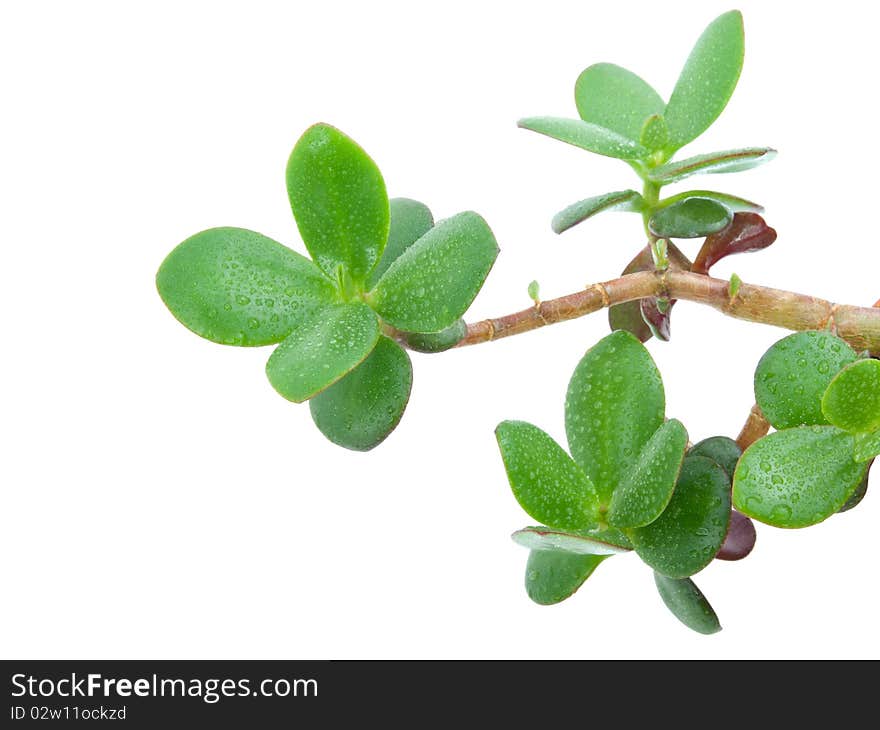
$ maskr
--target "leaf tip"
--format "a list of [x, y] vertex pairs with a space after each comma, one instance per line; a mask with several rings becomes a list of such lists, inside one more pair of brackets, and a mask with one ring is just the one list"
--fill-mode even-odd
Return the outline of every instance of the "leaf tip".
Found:
[[551, 223], [551, 228], [554, 233], [558, 235], [568, 230], [571, 226], [567, 225], [566, 221], [561, 218], [562, 213], [558, 213], [552, 218]]

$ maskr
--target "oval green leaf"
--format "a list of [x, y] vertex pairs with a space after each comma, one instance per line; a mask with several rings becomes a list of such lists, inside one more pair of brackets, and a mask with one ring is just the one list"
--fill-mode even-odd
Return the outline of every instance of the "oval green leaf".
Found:
[[565, 405], [565, 426], [571, 454], [594, 484], [602, 503], [607, 505], [615, 489], [654, 433], [664, 422], [665, 396], [659, 371], [646, 348], [630, 332], [618, 331], [605, 337], [585, 354], [575, 370], [568, 387]]
[[665, 206], [654, 213], [649, 220], [649, 229], [655, 236], [677, 238], [700, 238], [724, 229], [730, 224], [733, 214], [726, 205], [705, 197], [690, 197]]
[[618, 133], [595, 124], [576, 119], [571, 119], [552, 117], [535, 117], [518, 120], [518, 126], [536, 132], [601, 155], [627, 160], [641, 159], [648, 155], [648, 150], [641, 145]]
[[157, 273], [156, 284], [160, 296], [173, 315], [186, 327], [202, 337], [221, 344], [255, 346], [277, 343], [286, 338], [298, 323], [336, 298], [335, 287], [311, 261], [279, 243], [258, 233], [245, 229], [225, 227], [202, 231], [178, 245], [164, 260]]
[[287, 164], [286, 177], [289, 199], [302, 239], [313, 259], [327, 275], [336, 280], [340, 266], [357, 285], [362, 283], [381, 257], [389, 232], [389, 203], [383, 178], [377, 166], [358, 144], [342, 132], [327, 124], [316, 124], [308, 129], [297, 142]]
[[439, 332], [451, 326], [462, 316], [478, 293], [497, 256], [498, 248], [494, 235], [484, 219], [474, 212], [463, 212], [440, 222], [421, 237], [392, 263], [368, 296], [368, 301], [384, 320], [396, 328], [410, 332]]
[[308, 320], [303, 320], [275, 350], [267, 362], [266, 371], [271, 385], [286, 399], [296, 402], [303, 402], [333, 384], [365, 359], [373, 349], [379, 337], [379, 326], [377, 318], [370, 308], [360, 302], [332, 306], [316, 312]]
[[802, 425], [820, 425], [828, 423], [821, 409], [822, 397], [833, 378], [842, 368], [856, 360], [857, 354], [846, 342], [826, 331], [806, 331], [792, 334], [780, 340], [770, 347], [760, 360], [754, 376], [754, 388], [757, 402], [766, 419], [777, 429], [784, 429]]
[[873, 359], [863, 359], [846, 366], [833, 378], [823, 396], [821, 405], [823, 414], [830, 423], [846, 431], [857, 433], [868, 433], [880, 429], [880, 361]]
[[799, 528], [819, 523], [838, 511], [858, 487], [867, 469], [867, 464], [853, 460], [853, 437], [833, 426], [806, 426], [779, 431], [759, 440], [746, 450], [739, 462], [734, 477], [733, 501], [737, 509], [745, 515], [776, 527]]
[[653, 88], [637, 75], [619, 66], [608, 63], [599, 63], [589, 67], [580, 74], [575, 85], [575, 100], [579, 115], [585, 121], [613, 131], [634, 142], [639, 142], [643, 125], [647, 117], [664, 112], [665, 103]]
[[412, 383], [412, 366], [408, 355], [400, 346], [386, 337], [380, 337], [373, 350], [365, 360], [338, 381], [312, 398], [309, 403], [313, 420], [321, 432], [332, 442], [351, 450], [366, 451], [377, 446], [391, 433], [400, 421], [409, 399]]
[[737, 84], [741, 72], [744, 55], [744, 32], [742, 16], [739, 11], [730, 11], [716, 18], [706, 29], [696, 43], [687, 60], [666, 107], [665, 113], [670, 135], [669, 150], [675, 150], [697, 138], [715, 121], [725, 108]]
[[641, 144], [652, 152], [663, 150], [668, 144], [669, 135], [668, 128], [664, 117], [658, 113], [650, 116], [646, 119], [642, 128], [639, 139]]
[[657, 589], [662, 600], [673, 615], [687, 627], [699, 633], [709, 635], [721, 631], [721, 625], [714, 610], [697, 586], [689, 578], [679, 579], [670, 578], [655, 571], [654, 576]]
[[455, 347], [467, 334], [467, 326], [463, 319], [459, 319], [449, 327], [437, 333], [411, 333], [401, 332], [400, 337], [407, 347], [413, 350], [424, 353], [439, 353]]
[[532, 424], [520, 421], [504, 421], [496, 428], [496, 436], [511, 488], [518, 502], [530, 517], [544, 524], [565, 530], [580, 530], [596, 526], [598, 519], [598, 502], [594, 486], [591, 481], [564, 450], [546, 433]]
[[627, 538], [621, 533], [613, 529], [570, 532], [543, 527], [527, 527], [512, 534], [513, 541], [532, 550], [557, 550], [576, 554], [607, 555], [619, 554], [631, 551], [631, 546]]
[[607, 211], [640, 212], [644, 206], [644, 200], [640, 194], [632, 190], [626, 190], [606, 194], [586, 199], [573, 204], [554, 216], [551, 225], [553, 231], [559, 234], [601, 212]]
[[433, 226], [433, 216], [428, 207], [417, 201], [405, 198], [394, 198], [389, 201], [390, 217], [390, 225], [388, 239], [381, 258], [369, 276], [367, 288], [371, 289], [395, 260]]
[[854, 459], [859, 462], [866, 461], [874, 458], [880, 454], [880, 430], [870, 433], [854, 434]]
[[688, 452], [688, 456], [704, 456], [716, 462], [728, 475], [732, 479], [738, 461], [742, 454], [742, 450], [735, 440], [725, 436], [715, 436], [702, 440], [691, 448]]
[[636, 551], [643, 561], [656, 571], [673, 578], [684, 578], [699, 572], [712, 561], [724, 542], [731, 514], [730, 480], [722, 468], [706, 457], [696, 456], [685, 458], [671, 502], [661, 516], [649, 525], [631, 531], [630, 537]]
[[639, 454], [638, 458], [613, 494], [606, 518], [610, 525], [620, 528], [642, 527], [656, 520], [663, 512], [671, 500], [687, 447], [688, 435], [682, 423], [674, 418], [660, 426]]
[[541, 605], [550, 605], [558, 603], [573, 595], [607, 556], [581, 555], [559, 551], [541, 550], [530, 553], [525, 572], [525, 588], [530, 599]]
[[772, 160], [777, 154], [776, 150], [769, 148], [746, 148], [705, 154], [662, 165], [655, 168], [648, 173], [648, 179], [653, 182], [665, 185], [677, 182], [698, 174], [722, 174], [739, 172], [756, 167]]
[[670, 206], [691, 199], [703, 199], [713, 201], [725, 207], [730, 211], [734, 213], [741, 212], [761, 212], [765, 209], [761, 205], [740, 197], [714, 191], [706, 190], [690, 190], [669, 197], [659, 202], [660, 208]]

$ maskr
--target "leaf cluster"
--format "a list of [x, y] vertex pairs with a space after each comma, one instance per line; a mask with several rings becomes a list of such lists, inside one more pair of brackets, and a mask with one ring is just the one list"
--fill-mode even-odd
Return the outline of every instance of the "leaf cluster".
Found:
[[316, 124], [304, 133], [290, 154], [286, 177], [290, 205], [310, 259], [259, 233], [239, 228], [215, 228], [200, 232], [177, 246], [160, 266], [156, 281], [160, 296], [177, 319], [196, 334], [220, 344], [247, 346], [278, 345], [267, 362], [266, 371], [270, 383], [284, 398], [297, 403], [309, 400], [313, 421], [330, 440], [349, 449], [366, 450], [375, 447], [396, 427], [408, 402], [412, 381], [411, 358], [395, 339], [423, 352], [438, 352], [455, 345], [467, 332], [461, 317], [479, 291], [498, 253], [496, 241], [486, 222], [475, 212], [463, 212], [436, 223], [425, 204], [405, 198], [388, 199], [384, 180], [376, 164], [351, 138], [327, 124]]
[[[630, 189], [600, 194], [575, 202], [554, 216], [551, 228], [559, 234], [604, 211], [634, 212], [642, 216], [649, 243], [624, 269], [623, 274], [670, 267], [704, 274], [724, 256], [765, 248], [773, 243], [777, 234], [761, 219], [762, 206], [739, 197], [713, 190], [693, 189], [661, 198], [662, 188], [702, 174], [726, 174], [747, 170], [771, 160], [777, 154], [769, 147], [754, 147], [708, 153], [674, 161], [675, 153], [704, 133], [724, 110], [739, 80], [744, 56], [744, 29], [740, 11], [731, 11], [716, 18], [703, 32], [687, 59], [668, 101], [664, 101], [651, 85], [630, 70], [605, 62], [585, 68], [576, 81], [574, 95], [579, 118], [532, 117], [519, 120], [520, 126], [589, 151], [625, 161], [642, 181], [642, 192]], [[629, 329], [643, 342], [653, 336], [668, 340], [670, 312], [674, 302], [655, 298], [618, 305], [609, 310], [611, 329]], [[669, 240], [707, 238], [693, 262]]]
[[[662, 599], [684, 623], [698, 631], [714, 631], [720, 628], [709, 605], [689, 579], [721, 553], [731, 526], [731, 476], [741, 453], [734, 441], [720, 437], [709, 438], [688, 450], [688, 432], [679, 420], [665, 418], [665, 393], [660, 375], [648, 351], [630, 332], [618, 331], [607, 336], [585, 354], [569, 382], [565, 405], [565, 424], [569, 453], [538, 427], [522, 421], [504, 421], [495, 432], [513, 495], [530, 517], [542, 524], [517, 531], [512, 539], [531, 550], [526, 571], [526, 588], [531, 599], [543, 604], [559, 602], [574, 593], [599, 564], [612, 555], [633, 551], [654, 570]], [[739, 515], [726, 559], [741, 558], [750, 551], [755, 537]]]
[[816, 524], [841, 511], [852, 508], [864, 496], [871, 462], [880, 452], [880, 361], [858, 355], [846, 342], [827, 331], [810, 331], [792, 334], [775, 343], [760, 360], [754, 378], [756, 400], [768, 422], [778, 430], [753, 444], [743, 455], [735, 471], [733, 497], [737, 509], [758, 520], [777, 527], [798, 528]]

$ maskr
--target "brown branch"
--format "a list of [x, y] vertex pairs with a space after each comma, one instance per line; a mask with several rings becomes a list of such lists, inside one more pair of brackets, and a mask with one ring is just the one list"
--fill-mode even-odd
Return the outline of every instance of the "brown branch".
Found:
[[729, 316], [797, 331], [829, 329], [848, 342], [857, 350], [867, 350], [873, 354], [880, 354], [880, 308], [835, 304], [831, 302], [802, 294], [742, 283], [734, 298], [729, 297], [729, 282], [692, 272], [670, 270], [663, 272], [642, 272], [626, 275], [614, 280], [590, 286], [582, 291], [541, 303], [510, 315], [469, 324], [467, 335], [458, 346], [472, 345], [533, 330], [543, 326], [580, 317], [613, 305], [653, 296], [659, 296], [696, 302], [710, 306]]
[[740, 448], [744, 451], [755, 442], [764, 437], [769, 431], [771, 425], [766, 419], [761, 411], [759, 406], [755, 404], [750, 411], [749, 415], [738, 436], [736, 441]]

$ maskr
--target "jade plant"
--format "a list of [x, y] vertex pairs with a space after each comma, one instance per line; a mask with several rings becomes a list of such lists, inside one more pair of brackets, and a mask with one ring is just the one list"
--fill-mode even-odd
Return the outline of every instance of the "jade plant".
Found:
[[[389, 199], [379, 168], [354, 141], [330, 125], [318, 124], [305, 131], [290, 155], [286, 179], [291, 206], [308, 258], [256, 232], [239, 228], [211, 228], [184, 241], [163, 261], [157, 276], [158, 292], [175, 317], [196, 334], [218, 343], [243, 346], [277, 345], [266, 366], [269, 382], [285, 399], [309, 403], [313, 421], [328, 439], [348, 449], [370, 450], [391, 434], [404, 412], [413, 380], [409, 351], [432, 353], [489, 342], [607, 309], [612, 332], [588, 350], [574, 370], [565, 399], [567, 451], [536, 425], [507, 419], [495, 431], [512, 494], [535, 523], [513, 533], [514, 541], [528, 548], [526, 591], [537, 604], [554, 604], [571, 596], [607, 557], [633, 552], [651, 569], [661, 600], [685, 625], [704, 634], [720, 630], [719, 618], [691, 578], [716, 560], [740, 560], [751, 554], [756, 538], [755, 521], [779, 528], [804, 528], [855, 507], [866, 494], [870, 469], [880, 446], [880, 306], [839, 305], [819, 298], [711, 276], [711, 268], [726, 256], [765, 249], [778, 238], [755, 202], [701, 187], [667, 195], [663, 189], [698, 175], [740, 172], [773, 159], [771, 147], [753, 147], [674, 158], [718, 119], [736, 87], [745, 54], [741, 13], [733, 10], [715, 19], [698, 39], [667, 101], [637, 75], [611, 63], [591, 65], [577, 77], [574, 95], [578, 118], [529, 117], [518, 125], [588, 151], [624, 161], [640, 179], [640, 188], [591, 196], [565, 208], [552, 219], [552, 229], [559, 234], [606, 210], [638, 213], [643, 229], [634, 257], [619, 277], [544, 301], [537, 281], [528, 285], [529, 307], [511, 314], [468, 324], [461, 319], [481, 288], [499, 251], [491, 229], [477, 213], [464, 212], [436, 222], [426, 205], [406, 198]], [[694, 443], [680, 419], [667, 419], [662, 378], [645, 344], [652, 338], [669, 341], [671, 309], [678, 299], [708, 305], [729, 316], [792, 330], [764, 354], [754, 374], [755, 401], [737, 438], [714, 435]]]

